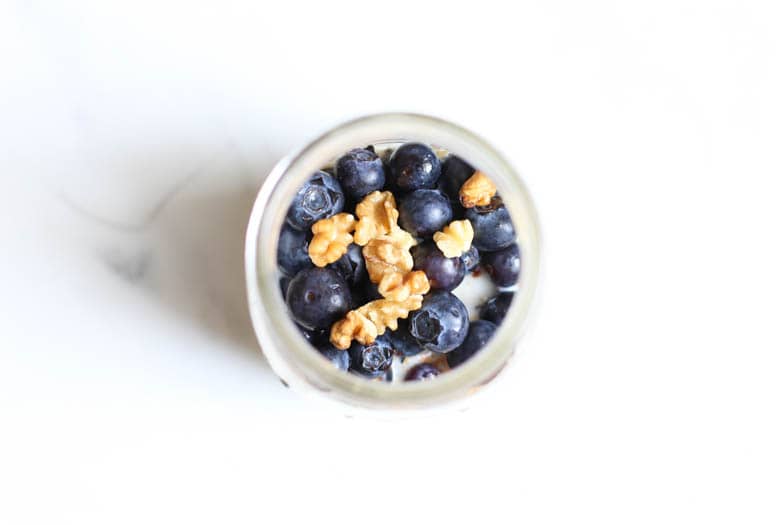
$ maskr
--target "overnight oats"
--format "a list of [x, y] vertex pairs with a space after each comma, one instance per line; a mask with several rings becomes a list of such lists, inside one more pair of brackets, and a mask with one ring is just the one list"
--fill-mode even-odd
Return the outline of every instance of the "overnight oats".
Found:
[[491, 178], [456, 156], [420, 143], [405, 143], [394, 149], [379, 150], [372, 145], [348, 151], [330, 166], [313, 174], [296, 193], [280, 232], [276, 261], [283, 276], [279, 282], [290, 315], [314, 349], [337, 368], [384, 381], [431, 380], [466, 361], [488, 343], [510, 305], [513, 293], [507, 290], [486, 298], [484, 305], [463, 302], [469, 288], [479, 286], [476, 279], [488, 279], [503, 289], [515, 286], [521, 273], [521, 256], [512, 221]]
[[[339, 390], [355, 404], [364, 404], [361, 396], [389, 407], [396, 401], [425, 401], [426, 394], [419, 389], [440, 384], [451, 394], [464, 394], [494, 377], [511, 353], [505, 346], [516, 339], [535, 283], [538, 260], [538, 245], [535, 217], [530, 201], [517, 202], [515, 186], [503, 187], [509, 167], [498, 164], [491, 173], [491, 164], [462, 155], [443, 140], [388, 140], [381, 137], [359, 144], [349, 143], [360, 138], [345, 132], [343, 137], [326, 135], [298, 155], [297, 185], [283, 179], [292, 168], [284, 162], [271, 184], [287, 183], [286, 194], [264, 187], [257, 201], [266, 200], [253, 214], [254, 223], [267, 219], [269, 203], [273, 203], [274, 219], [266, 227], [276, 227], [274, 254], [255, 253], [262, 224], [250, 225], [247, 244], [247, 277], [268, 283], [264, 277], [276, 277], [276, 305], [253, 303], [261, 298], [250, 281], [250, 306], [259, 340], [275, 369], [285, 382], [300, 380], [326, 394]], [[344, 128], [374, 125], [364, 138], [370, 139], [382, 131], [375, 126], [452, 126], [442, 121], [415, 115], [382, 115], [348, 123]], [[497, 341], [518, 302], [523, 310], [500, 347]], [[275, 264], [273, 276], [256, 271], [271, 258]], [[405, 390], [419, 384], [417, 394], [398, 395], [382, 389]], [[388, 136], [418, 137], [415, 133], [395, 132]], [[488, 370], [489, 354], [501, 353]], [[352, 146], [336, 152], [338, 144]], [[290, 326], [298, 336], [289, 337]], [[468, 133], [453, 126], [453, 132]]]

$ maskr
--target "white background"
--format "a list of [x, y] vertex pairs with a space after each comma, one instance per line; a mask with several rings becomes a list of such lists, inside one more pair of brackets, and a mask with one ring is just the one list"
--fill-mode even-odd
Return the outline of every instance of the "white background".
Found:
[[[775, 2], [658, 1], [648, 2], [442, 2], [316, 2], [39, 2], [20, 0], [0, 4], [0, 523], [453, 523], [778, 523], [780, 519], [780, 149], [780, 21]], [[486, 136], [510, 157], [524, 175], [540, 208], [546, 252], [545, 280], [534, 325], [512, 370], [469, 412], [399, 421], [344, 418], [284, 389], [258, 354], [245, 309], [242, 270], [242, 236], [249, 208], [263, 175], [285, 152], [346, 118], [382, 110], [412, 110], [448, 117]]]

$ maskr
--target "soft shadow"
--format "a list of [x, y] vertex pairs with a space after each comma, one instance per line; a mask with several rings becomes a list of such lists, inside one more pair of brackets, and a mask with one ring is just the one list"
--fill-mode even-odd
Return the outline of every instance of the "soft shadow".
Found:
[[[226, 350], [235, 356], [268, 368], [255, 336], [248, 311], [244, 271], [244, 245], [247, 222], [259, 187], [281, 154], [265, 146], [262, 157], [246, 158], [232, 146], [218, 148], [212, 157], [197, 150], [188, 153], [181, 147], [172, 155], [142, 155], [144, 170], [139, 174], [125, 173], [95, 178], [77, 186], [65, 188], [61, 194], [63, 202], [80, 217], [94, 225], [98, 234], [98, 255], [111, 273], [160, 304], [172, 315], [172, 321], [201, 331], [212, 340], [217, 351]], [[99, 210], [89, 204], [88, 189], [94, 189], [101, 202], [116, 202], [116, 210], [106, 206]]]
[[283, 156], [283, 152], [266, 144], [265, 150], [253, 157], [242, 156], [236, 149], [230, 148], [190, 174], [183, 174], [182, 182], [173, 194], [163, 196], [166, 201], [148, 227], [149, 240], [155, 254], [155, 290], [160, 301], [179, 316], [203, 329], [217, 343], [214, 348], [224, 348], [269, 369], [255, 335], [248, 309], [244, 263], [245, 234], [250, 213], [261, 184], [276, 162]]
[[[148, 228], [156, 255], [154, 263], [157, 296], [172, 311], [203, 328], [213, 338], [227, 342], [227, 346], [256, 361], [266, 363], [265, 358], [259, 358], [260, 351], [248, 313], [243, 256], [246, 225], [257, 190], [240, 182], [225, 182], [224, 175], [204, 174], [184, 188]], [[215, 183], [214, 177], [223, 178], [219, 183]]]

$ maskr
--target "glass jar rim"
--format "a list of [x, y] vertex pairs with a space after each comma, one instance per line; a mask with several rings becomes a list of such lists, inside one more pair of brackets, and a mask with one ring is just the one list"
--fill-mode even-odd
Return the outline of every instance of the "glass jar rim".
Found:
[[[351, 120], [329, 130], [298, 151], [282, 159], [271, 171], [259, 191], [249, 219], [245, 249], [245, 264], [249, 310], [259, 344], [276, 374], [292, 388], [322, 394], [326, 397], [358, 408], [373, 409], [400, 409], [425, 408], [458, 401], [496, 376], [502, 369], [520, 341], [538, 281], [540, 258], [539, 226], [535, 206], [519, 174], [503, 156], [481, 137], [462, 127], [437, 117], [408, 113], [381, 113]], [[289, 316], [281, 293], [275, 252], [279, 234], [289, 203], [297, 190], [309, 176], [348, 150], [370, 144], [412, 142], [422, 142], [452, 152], [490, 175], [496, 184], [518, 230], [523, 258], [521, 283], [502, 324], [487, 345], [464, 364], [439, 376], [433, 381], [390, 383], [370, 380], [335, 368], [312, 349]]]

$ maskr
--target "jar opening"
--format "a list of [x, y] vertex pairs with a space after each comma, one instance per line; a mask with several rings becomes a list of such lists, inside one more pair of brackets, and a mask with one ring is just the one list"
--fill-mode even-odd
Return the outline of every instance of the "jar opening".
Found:
[[[472, 132], [444, 120], [417, 114], [391, 113], [365, 117], [345, 123], [324, 134], [296, 153], [280, 161], [263, 184], [254, 206], [247, 231], [245, 262], [250, 313], [260, 345], [275, 372], [293, 388], [324, 393], [329, 398], [364, 408], [404, 408], [423, 407], [457, 400], [494, 378], [512, 354], [519, 341], [536, 286], [539, 262], [539, 242], [538, 223], [533, 203], [517, 172], [494, 148]], [[346, 151], [371, 144], [381, 148], [406, 142], [422, 142], [455, 154], [492, 177], [514, 222], [519, 243], [523, 250], [523, 271], [520, 284], [504, 321], [488, 344], [467, 362], [433, 380], [388, 384], [369, 380], [337, 369], [318, 355], [301, 334], [288, 314], [278, 282], [281, 275], [276, 265], [276, 247], [288, 206], [299, 187], [314, 173], [333, 162]], [[434, 333], [436, 320], [431, 318], [417, 328], [424, 333]], [[324, 194], [315, 196], [306, 204], [316, 207], [321, 200], [331, 198]]]

